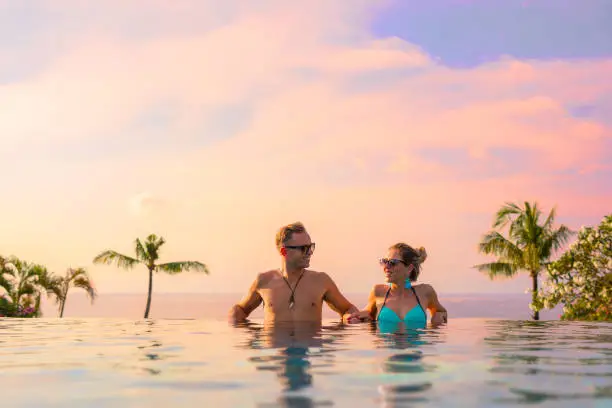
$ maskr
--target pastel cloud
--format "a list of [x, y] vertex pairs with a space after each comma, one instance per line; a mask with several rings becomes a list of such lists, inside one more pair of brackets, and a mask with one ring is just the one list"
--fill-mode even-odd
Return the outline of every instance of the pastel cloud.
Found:
[[[496, 290], [468, 266], [480, 261], [474, 247], [496, 208], [506, 200], [539, 200], [546, 208], [559, 203], [559, 214], [594, 222], [609, 209], [611, 187], [575, 194], [586, 179], [610, 174], [611, 130], [605, 123], [569, 114], [567, 105], [594, 103], [612, 92], [606, 73], [612, 69], [612, 59], [544, 62], [506, 59], [459, 71], [441, 65], [418, 46], [397, 38], [375, 38], [367, 28], [367, 17], [375, 2], [363, 1], [347, 3], [227, 2], [221, 10], [206, 2], [159, 2], [108, 4], [89, 21], [63, 30], [81, 39], [48, 63], [39, 74], [0, 86], [1, 148], [9, 153], [0, 164], [0, 172], [19, 169], [5, 185], [24, 201], [32, 203], [41, 195], [49, 200], [42, 211], [38, 204], [3, 203], [3, 212], [15, 214], [0, 237], [2, 247], [58, 266], [76, 262], [88, 264], [97, 251], [113, 246], [128, 252], [135, 236], [156, 232], [168, 238], [168, 257], [203, 258], [216, 273], [203, 279], [192, 277], [161, 279], [160, 288], [226, 290], [227, 279], [244, 279], [246, 286], [253, 273], [276, 263], [271, 239], [278, 225], [301, 218], [320, 241], [316, 267], [330, 270], [347, 290], [364, 291], [376, 278], [373, 259], [393, 241], [404, 240], [430, 248], [429, 277], [443, 290]], [[129, 290], [134, 281], [94, 267], [100, 290]], [[50, 2], [53, 10], [73, 17], [92, 12], [89, 5]], [[54, 250], [31, 244], [32, 240], [50, 241], [60, 228], [63, 234]], [[154, 22], [132, 22], [131, 18], [145, 9]], [[114, 18], [121, 22], [116, 30], [108, 30], [104, 24]], [[25, 168], [19, 166], [26, 156], [33, 161]], [[456, 272], [468, 277], [449, 281]], [[204, 17], [201, 28], [192, 21]]]

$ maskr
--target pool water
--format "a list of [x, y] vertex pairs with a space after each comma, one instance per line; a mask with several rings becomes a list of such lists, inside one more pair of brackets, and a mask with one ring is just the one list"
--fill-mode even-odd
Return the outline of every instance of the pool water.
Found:
[[543, 407], [612, 407], [612, 323], [541, 322], [477, 319], [454, 319], [445, 327], [421, 330], [402, 327], [382, 333], [372, 324], [342, 325], [334, 321], [325, 321], [323, 327], [299, 326], [264, 327], [260, 321], [234, 327], [223, 321], [200, 320], [26, 319], [0, 319], [0, 377], [2, 406], [13, 407], [45, 406], [130, 407], [200, 406], [223, 407], [485, 407], [525, 405]]

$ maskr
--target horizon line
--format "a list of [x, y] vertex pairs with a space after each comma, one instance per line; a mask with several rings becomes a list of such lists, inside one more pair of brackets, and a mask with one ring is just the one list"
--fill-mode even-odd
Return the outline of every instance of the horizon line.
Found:
[[[438, 296], [455, 296], [478, 295], [530, 295], [526, 293], [522, 292], [438, 292]], [[194, 292], [182, 291], [180, 292], [153, 292], [152, 295], [234, 295], [243, 296], [244, 292]], [[139, 295], [146, 296], [147, 292], [98, 292], [97, 295]], [[347, 291], [342, 294], [354, 294], [365, 295], [369, 294], [369, 291]], [[74, 291], [72, 294], [87, 296], [87, 294]]]

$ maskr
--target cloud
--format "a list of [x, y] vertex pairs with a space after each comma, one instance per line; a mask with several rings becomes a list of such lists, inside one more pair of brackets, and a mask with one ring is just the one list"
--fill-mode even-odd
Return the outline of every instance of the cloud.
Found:
[[[453, 269], [467, 271], [476, 262], [475, 243], [490, 223], [490, 215], [505, 201], [539, 200], [546, 209], [558, 204], [560, 213], [581, 221], [595, 219], [608, 210], [611, 189], [580, 190], [582, 186], [609, 173], [611, 127], [595, 118], [569, 114], [570, 104], [595, 104], [612, 91], [606, 74], [612, 67], [612, 60], [542, 61], [505, 58], [468, 69], [445, 68], [418, 46], [395, 37], [375, 38], [368, 29], [368, 16], [375, 2], [225, 2], [222, 9], [211, 8], [209, 3], [161, 2], [125, 4], [110, 2], [90, 18], [61, 29], [80, 39], [47, 63], [40, 73], [0, 86], [0, 148], [6, 153], [0, 164], [0, 174], [13, 174], [4, 184], [19, 200], [0, 203], [2, 212], [14, 215], [5, 230], [22, 235], [2, 238], [16, 248], [31, 251], [30, 237], [52, 241], [59, 228], [66, 237], [54, 260], [75, 257], [87, 261], [98, 251], [155, 231], [169, 238], [168, 257], [203, 257], [219, 274], [210, 277], [210, 288], [223, 290], [226, 280], [245, 276], [276, 261], [272, 238], [278, 225], [298, 219], [306, 221], [325, 244], [317, 255], [322, 268], [333, 268], [341, 281], [361, 288], [370, 277], [351, 278], [393, 240], [417, 241], [432, 249], [431, 277], [442, 285]], [[62, 16], [56, 23], [91, 12], [83, 3], [50, 3], [47, 7]], [[133, 16], [145, 10], [148, 17], [131, 24]], [[43, 212], [35, 203], [43, 197], [49, 200]], [[81, 231], [90, 231], [95, 237], [83, 241]], [[117, 26], [107, 25], [116, 16]]]
[[164, 215], [169, 215], [167, 212], [169, 209], [166, 201], [148, 192], [142, 192], [130, 198], [129, 203], [130, 210], [135, 216], [144, 217], [159, 215], [165, 213]]

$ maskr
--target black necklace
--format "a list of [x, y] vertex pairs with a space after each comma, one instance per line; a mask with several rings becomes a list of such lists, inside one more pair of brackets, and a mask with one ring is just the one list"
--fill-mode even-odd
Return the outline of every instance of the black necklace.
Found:
[[287, 279], [281, 272], [281, 276], [291, 291], [291, 294], [289, 300], [289, 309], [293, 309], [294, 308], [295, 300], [294, 295], [298, 285], [301, 279], [304, 274], [303, 270], [296, 283], [294, 288], [292, 289]]

